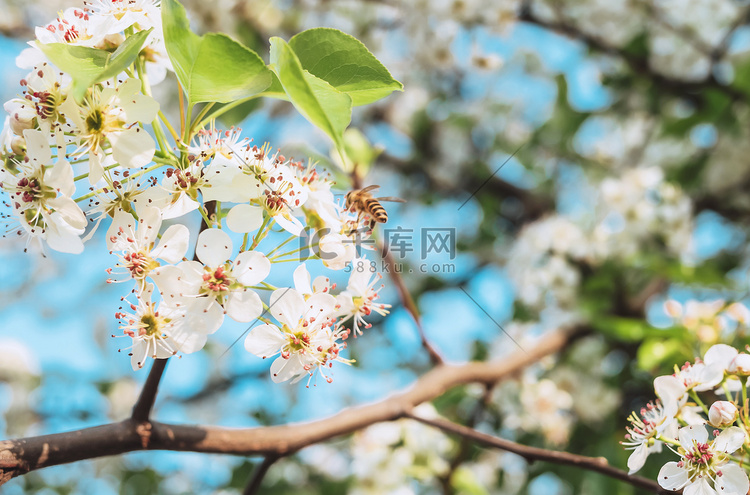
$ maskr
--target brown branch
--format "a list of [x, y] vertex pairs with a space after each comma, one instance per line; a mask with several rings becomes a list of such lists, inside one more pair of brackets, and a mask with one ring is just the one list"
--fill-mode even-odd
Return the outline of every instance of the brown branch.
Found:
[[172, 425], [155, 422], [148, 422], [150, 441], [144, 445], [142, 441], [143, 424], [129, 419], [122, 422], [75, 431], [0, 442], [0, 484], [13, 477], [41, 468], [105, 456], [143, 450], [165, 450], [242, 455], [286, 456], [307, 446], [353, 432], [376, 423], [395, 420], [404, 417], [417, 405], [437, 398], [453, 387], [470, 383], [492, 384], [562, 349], [575, 338], [585, 333], [588, 329], [581, 327], [571, 327], [550, 332], [523, 353], [519, 352], [499, 362], [472, 362], [460, 365], [438, 365], [421, 377], [406, 391], [376, 403], [349, 409], [325, 419], [306, 423], [246, 429], [235, 429], [207, 426]]
[[647, 58], [631, 53], [620, 47], [611, 44], [599, 37], [585, 32], [574, 25], [569, 23], [550, 21], [537, 17], [530, 8], [525, 8], [519, 13], [518, 20], [542, 27], [580, 41], [597, 51], [618, 57], [624, 61], [634, 73], [646, 76], [657, 87], [670, 93], [692, 100], [703, 100], [702, 90], [715, 89], [724, 93], [736, 101], [748, 102], [746, 95], [737, 89], [719, 82], [712, 73], [704, 80], [692, 82], [673, 78], [655, 71], [651, 66]]
[[156, 396], [161, 378], [168, 362], [168, 359], [155, 359], [140, 395], [133, 408], [131, 419], [138, 422], [143, 422], [148, 421], [151, 411], [155, 402]]
[[272, 465], [278, 460], [278, 456], [267, 456], [258, 466], [253, 473], [252, 477], [245, 489], [242, 495], [254, 495], [259, 492], [263, 479]]
[[448, 432], [456, 434], [483, 445], [496, 448], [522, 456], [529, 462], [540, 461], [572, 466], [602, 474], [611, 478], [619, 480], [654, 493], [660, 494], [675, 493], [661, 488], [656, 482], [639, 476], [631, 476], [625, 471], [610, 466], [605, 458], [601, 457], [595, 458], [564, 452], [526, 446], [510, 441], [482, 433], [471, 428], [443, 419], [429, 419], [408, 412], [407, 417]]

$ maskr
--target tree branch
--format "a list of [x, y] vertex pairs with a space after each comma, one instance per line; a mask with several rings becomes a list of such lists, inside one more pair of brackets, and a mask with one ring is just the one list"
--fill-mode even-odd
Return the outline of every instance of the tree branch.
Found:
[[154, 362], [149, 372], [149, 374], [139, 397], [133, 408], [131, 419], [137, 422], [143, 422], [148, 421], [151, 411], [155, 402], [156, 396], [161, 378], [168, 362], [168, 359], [154, 359]]
[[453, 433], [472, 440], [477, 443], [487, 446], [496, 448], [522, 456], [528, 461], [541, 461], [573, 466], [602, 474], [609, 477], [658, 494], [674, 493], [663, 489], [654, 481], [638, 476], [630, 476], [624, 471], [610, 466], [604, 457], [593, 458], [565, 452], [549, 450], [526, 446], [486, 434], [465, 426], [443, 419], [429, 419], [410, 413], [405, 416], [447, 432]]
[[259, 492], [263, 479], [272, 465], [278, 460], [278, 456], [267, 456], [258, 466], [253, 473], [252, 477], [244, 491], [244, 495], [254, 495]]
[[[379, 422], [390, 421], [404, 417], [416, 406], [440, 396], [453, 387], [470, 383], [492, 384], [562, 349], [575, 338], [587, 332], [585, 327], [570, 327], [545, 334], [535, 345], [529, 345], [526, 353], [518, 353], [498, 362], [472, 362], [460, 365], [439, 365], [421, 377], [406, 391], [373, 404], [348, 409], [326, 419], [306, 423], [246, 429], [235, 429], [207, 426], [172, 425], [155, 422], [139, 423], [130, 419], [117, 423], [74, 431], [0, 442], [0, 484], [16, 476], [41, 468], [105, 456], [144, 450], [164, 450], [230, 454], [243, 456], [260, 455], [280, 457], [291, 454], [307, 446], [353, 432]], [[144, 425], [148, 427], [150, 441], [144, 444], [142, 437]]]

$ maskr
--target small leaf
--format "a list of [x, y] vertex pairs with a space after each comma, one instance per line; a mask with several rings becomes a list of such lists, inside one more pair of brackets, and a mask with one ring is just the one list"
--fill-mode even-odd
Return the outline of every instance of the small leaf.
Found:
[[132, 64], [136, 59], [151, 29], [130, 36], [113, 52], [94, 48], [57, 43], [46, 44], [36, 43], [39, 47], [55, 66], [72, 77], [73, 81], [72, 95], [79, 101], [83, 98], [87, 89], [95, 84], [117, 76]]
[[176, 74], [188, 97], [190, 105], [201, 102], [213, 102], [226, 103], [255, 96], [270, 87], [273, 81], [271, 72], [256, 53], [228, 36], [218, 33], [209, 33], [203, 36], [199, 36], [191, 32], [184, 7], [177, 0], [163, 0], [161, 4], [166, 48]]
[[302, 67], [311, 74], [327, 82], [336, 89], [349, 95], [354, 106], [364, 105], [378, 100], [388, 95], [394, 90], [403, 91], [403, 85], [393, 78], [384, 65], [357, 39], [336, 29], [328, 28], [314, 28], [302, 32], [296, 35], [288, 42], [297, 57]]
[[270, 39], [271, 45], [271, 63], [281, 85], [295, 107], [305, 118], [329, 135], [339, 150], [343, 151], [343, 133], [350, 122], [352, 102], [348, 95], [337, 90], [328, 83], [303, 70], [295, 54], [287, 43], [281, 38], [275, 37]]

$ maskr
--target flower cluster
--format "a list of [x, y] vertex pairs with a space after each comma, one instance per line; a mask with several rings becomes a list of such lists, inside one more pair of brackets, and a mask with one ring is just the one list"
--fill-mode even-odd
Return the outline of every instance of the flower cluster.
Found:
[[[631, 474], [641, 469], [651, 453], [660, 452], [665, 444], [680, 458], [664, 465], [659, 472], [658, 481], [663, 488], [670, 490], [684, 489], [686, 493], [745, 495], [750, 488], [746, 467], [750, 441], [747, 436], [748, 423], [747, 379], [750, 374], [750, 355], [725, 344], [716, 344], [707, 351], [703, 358], [676, 368], [674, 374], [657, 377], [653, 383], [658, 400], [642, 408], [639, 414], [633, 413], [629, 418], [631, 423], [623, 445], [632, 452], [627, 463]], [[723, 397], [707, 407], [698, 393], [712, 393]]]
[[[26, 247], [79, 254], [101, 224], [107, 225], [106, 244], [115, 261], [108, 271], [110, 283], [127, 283], [130, 290], [116, 314], [134, 370], [143, 367], [149, 359], [199, 351], [222, 325], [226, 316], [238, 322], [260, 321], [248, 334], [244, 348], [263, 358], [279, 355], [271, 367], [273, 381], [298, 380], [330, 367], [334, 361], [349, 362], [341, 354], [352, 331], [357, 335], [370, 326], [365, 319], [373, 313], [387, 315], [389, 305], [377, 302], [381, 277], [370, 270], [353, 269], [345, 290], [334, 293], [336, 286], [325, 275], [312, 281], [303, 259], [319, 259], [329, 270], [371, 266], [356, 247], [372, 233], [364, 215], [348, 209], [332, 194], [332, 182], [313, 165], [286, 158], [266, 145], [256, 146], [237, 129], [216, 130], [213, 119], [180, 122], [180, 126], [171, 125], [150, 93], [152, 85], [163, 80], [172, 68], [165, 48], [160, 9], [156, 0], [95, 1], [80, 9], [65, 10], [55, 21], [36, 29], [36, 38], [18, 59], [19, 66], [32, 70], [21, 82], [21, 94], [3, 105], [8, 114], [2, 136], [3, 164], [0, 168], [0, 186], [9, 198], [5, 201], [8, 230], [26, 237]], [[146, 37], [137, 59], [119, 74], [91, 85], [79, 96], [74, 75], [67, 73], [48, 59], [46, 45], [53, 43], [114, 51], [139, 33]], [[297, 262], [293, 288], [268, 283], [275, 263]], [[192, 243], [188, 224], [200, 217], [203, 222], [191, 260], [187, 258]], [[186, 132], [180, 137], [173, 128], [182, 127]], [[299, 248], [282, 250], [290, 241]], [[321, 371], [327, 381], [332, 380], [328, 371]]]

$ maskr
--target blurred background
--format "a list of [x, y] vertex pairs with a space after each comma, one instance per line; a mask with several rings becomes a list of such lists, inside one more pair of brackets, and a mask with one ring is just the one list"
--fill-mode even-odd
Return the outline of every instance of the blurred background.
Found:
[[[521, 351], [550, 330], [574, 324], [587, 328], [587, 336], [490, 390], [469, 386], [452, 390], [424, 410], [521, 443], [605, 458], [624, 470], [629, 453], [621, 447], [627, 416], [654, 398], [652, 380], [719, 342], [747, 345], [748, 252], [744, 244], [750, 216], [750, 2], [730, 0], [298, 0], [188, 0], [184, 3], [197, 30], [227, 32], [264, 55], [270, 35], [287, 38], [309, 27], [334, 26], [362, 40], [406, 88], [371, 106], [355, 109], [353, 124], [380, 152], [364, 182], [381, 185], [381, 195], [405, 197], [407, 204], [387, 204], [390, 229], [400, 229], [405, 248], [392, 251], [421, 313], [426, 335], [449, 361], [500, 360]], [[128, 357], [117, 352], [115, 312], [119, 306], [120, 288], [106, 285], [105, 269], [113, 264], [100, 234], [88, 243], [85, 256], [25, 254], [13, 235], [0, 241], [0, 437], [19, 437], [81, 428], [127, 417], [147, 372], [132, 372]], [[386, 274], [381, 298], [394, 308], [348, 347], [354, 366], [337, 366], [332, 384], [273, 385], [265, 362], [232, 344], [247, 328], [228, 320], [203, 351], [170, 362], [156, 403], [156, 420], [247, 427], [323, 418], [351, 405], [375, 401], [409, 385], [431, 366], [413, 321]], [[636, 494], [636, 489], [592, 473], [546, 464], [530, 465], [515, 455], [480, 449], [423, 425], [401, 420], [307, 449], [274, 465], [264, 481], [264, 494]], [[240, 494], [259, 459], [151, 451], [49, 468], [9, 481], [2, 494]], [[242, 126], [245, 135], [297, 158], [312, 157], [335, 174], [328, 141], [283, 101], [242, 106], [220, 124]], [[15, 69], [15, 59], [35, 30], [73, 3], [62, 0], [2, 0], [0, 55], [3, 101], [15, 96], [25, 72]], [[439, 252], [424, 230], [453, 233], [457, 249]], [[173, 77], [158, 87], [157, 99], [172, 113]], [[651, 458], [641, 474], [653, 479], [667, 456]], [[292, 265], [272, 283], [291, 285]], [[341, 179], [341, 193], [351, 186]]]

